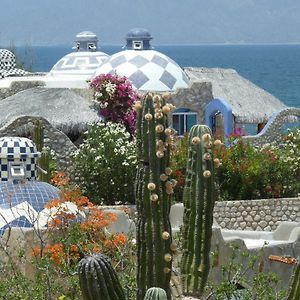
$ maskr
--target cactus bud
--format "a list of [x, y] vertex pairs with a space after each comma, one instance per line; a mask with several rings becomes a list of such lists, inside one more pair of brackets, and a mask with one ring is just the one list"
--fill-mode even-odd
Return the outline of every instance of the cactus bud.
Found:
[[155, 127], [155, 131], [158, 133], [162, 133], [164, 130], [164, 126], [160, 124]]
[[170, 262], [172, 259], [172, 255], [168, 253], [164, 255], [164, 259], [166, 262]]
[[216, 168], [220, 167], [221, 163], [219, 159], [217, 158], [215, 158], [214, 161], [214, 165]]
[[142, 106], [141, 101], [136, 101], [134, 105], [134, 108], [136, 111], [142, 109]]
[[222, 145], [222, 144], [221, 140], [218, 139], [214, 141], [214, 145], [218, 147]]
[[200, 138], [198, 137], [193, 137], [192, 139], [192, 143], [193, 145], [197, 145], [200, 144]]
[[168, 167], [168, 168], [165, 169], [165, 173], [168, 175], [171, 175], [172, 171], [172, 169]]
[[205, 170], [203, 173], [203, 177], [205, 178], [209, 178], [211, 176], [211, 172], [209, 170]]
[[171, 269], [170, 271], [170, 268], [165, 267], [164, 269], [164, 273], [167, 273], [165, 274], [170, 273]]
[[145, 115], [145, 118], [147, 121], [151, 121], [153, 117], [150, 113], [149, 113]]
[[161, 181], [165, 181], [169, 178], [168, 177], [167, 175], [163, 173], [163, 174], [160, 175], [160, 179]]
[[152, 191], [155, 190], [156, 187], [155, 183], [150, 182], [147, 186], [148, 190]]
[[166, 105], [162, 107], [162, 112], [166, 114], [170, 112], [170, 107]]
[[151, 194], [150, 199], [151, 201], [156, 202], [158, 199], [159, 198], [157, 194]]
[[203, 160], [207, 161], [210, 160], [211, 160], [211, 155], [209, 153], [205, 153], [203, 156]]
[[162, 234], [163, 241], [164, 240], [168, 240], [170, 237], [170, 233], [166, 231], [165, 230]]
[[156, 154], [157, 157], [160, 158], [164, 157], [164, 152], [162, 151], [157, 151]]

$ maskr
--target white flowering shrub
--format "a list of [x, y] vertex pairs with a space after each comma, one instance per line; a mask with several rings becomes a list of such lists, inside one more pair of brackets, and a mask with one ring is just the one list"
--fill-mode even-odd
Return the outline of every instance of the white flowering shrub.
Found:
[[104, 123], [90, 124], [85, 135], [85, 139], [83, 143], [79, 148], [74, 155], [75, 171], [79, 186], [82, 190], [94, 203], [110, 205], [120, 203], [134, 203], [134, 183], [137, 163], [135, 149], [135, 142], [122, 124], [112, 123]]

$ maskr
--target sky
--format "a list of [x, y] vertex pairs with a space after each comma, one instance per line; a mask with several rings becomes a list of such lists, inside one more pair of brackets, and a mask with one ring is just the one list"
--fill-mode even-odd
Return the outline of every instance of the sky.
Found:
[[112, 45], [122, 45], [126, 34], [130, 29], [138, 27], [148, 29], [153, 37], [153, 44], [161, 45], [166, 44], [196, 44], [225, 43], [231, 44], [252, 43], [300, 43], [300, 0], [294, 0], [104, 0], [0, 0], [0, 45], [8, 45], [12, 43], [16, 45], [67, 45], [72, 44], [77, 33], [88, 30], [97, 34], [101, 44]]

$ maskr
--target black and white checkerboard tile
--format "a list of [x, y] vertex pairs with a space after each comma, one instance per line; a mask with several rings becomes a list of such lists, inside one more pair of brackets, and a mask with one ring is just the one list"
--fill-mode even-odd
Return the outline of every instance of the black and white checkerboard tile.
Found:
[[39, 156], [35, 145], [30, 139], [17, 137], [2, 137], [0, 140], [0, 181], [7, 181], [9, 176], [8, 167], [10, 162], [19, 163], [24, 163], [26, 168], [26, 178], [30, 180], [36, 180], [36, 161]]
[[16, 58], [13, 52], [10, 51], [6, 49], [0, 49], [0, 78], [10, 77], [15, 76], [22, 76], [28, 74], [26, 71], [19, 69], [16, 68]]
[[136, 89], [147, 91], [173, 91], [177, 88], [188, 88], [189, 79], [177, 63], [162, 53], [152, 50], [126, 50], [112, 55], [110, 59], [102, 64], [95, 72], [95, 76], [101, 74], [110, 73], [125, 76], [131, 81]]

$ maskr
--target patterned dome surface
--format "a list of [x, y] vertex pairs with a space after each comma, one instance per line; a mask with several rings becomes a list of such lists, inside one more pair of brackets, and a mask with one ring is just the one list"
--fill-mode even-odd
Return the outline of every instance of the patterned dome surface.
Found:
[[16, 58], [13, 52], [10, 51], [6, 49], [0, 49], [0, 78], [8, 77], [13, 76], [22, 76], [27, 74], [27, 72], [23, 70], [19, 69], [16, 68]]
[[33, 227], [40, 228], [46, 226], [49, 219], [49, 215], [42, 213], [48, 210], [43, 206], [51, 200], [59, 198], [59, 189], [45, 182], [33, 181], [27, 181], [18, 183], [14, 183], [11, 181], [6, 182], [0, 182], [0, 235], [2, 235], [7, 227]]
[[31, 140], [27, 138], [13, 137], [3, 137], [1, 138], [0, 139], [0, 158], [10, 158], [8, 157], [15, 158], [39, 157], [39, 154], [35, 145]]
[[101, 64], [109, 59], [109, 55], [103, 52], [98, 51], [96, 52], [83, 51], [81, 52], [73, 52], [65, 56], [58, 61], [53, 67], [50, 72], [50, 75], [93, 75], [95, 71]]
[[126, 76], [133, 84], [136, 89], [143, 91], [173, 91], [177, 88], [187, 88], [189, 82], [188, 78], [179, 65], [167, 56], [155, 50], [125, 50], [112, 55], [109, 60], [103, 63], [96, 71], [94, 75], [109, 73], [113, 74], [115, 73], [122, 76]]

